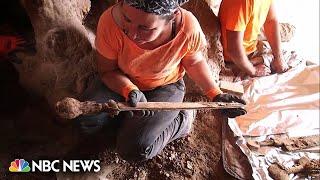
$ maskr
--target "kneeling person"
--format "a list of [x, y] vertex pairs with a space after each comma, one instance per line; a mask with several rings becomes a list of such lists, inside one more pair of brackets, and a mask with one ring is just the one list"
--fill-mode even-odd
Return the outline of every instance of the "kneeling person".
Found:
[[[206, 48], [206, 39], [196, 18], [188, 11], [180, 7], [183, 1], [171, 0], [124, 0], [107, 9], [100, 18], [97, 29], [96, 46], [98, 54], [97, 59], [97, 64], [101, 80], [95, 82], [95, 88], [87, 89], [83, 100], [93, 100], [99, 102], [105, 102], [111, 99], [118, 101], [126, 101], [133, 106], [140, 102], [182, 102], [185, 94], [185, 86], [183, 79], [185, 72], [205, 91], [208, 97], [217, 101], [245, 103], [244, 101], [234, 96], [222, 93], [212, 77], [208, 66], [202, 53], [203, 48]], [[155, 156], [170, 142], [189, 133], [195, 116], [195, 110], [187, 111], [174, 111], [142, 112], [131, 117], [123, 115], [119, 122], [121, 123], [118, 131], [116, 148], [123, 158], [131, 160], [140, 160], [149, 159]], [[104, 113], [94, 116], [83, 116], [78, 119], [81, 128], [88, 133], [93, 133], [112, 120]], [[244, 111], [240, 109], [233, 109], [225, 113], [230, 116], [243, 115]]]

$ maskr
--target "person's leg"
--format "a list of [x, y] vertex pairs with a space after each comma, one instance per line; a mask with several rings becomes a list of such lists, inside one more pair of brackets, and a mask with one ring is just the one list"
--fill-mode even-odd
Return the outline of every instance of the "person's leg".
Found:
[[[106, 87], [100, 79], [99, 77], [96, 77], [90, 84], [88, 88], [84, 93], [81, 99], [81, 101], [95, 101], [99, 103], [104, 103], [111, 99], [117, 101], [121, 102], [125, 101], [123, 97]], [[90, 135], [95, 133], [102, 129], [103, 126], [110, 122], [111, 118], [107, 116], [107, 113], [98, 113], [100, 114], [81, 116], [75, 119], [75, 123], [78, 128], [80, 129], [80, 133], [83, 135]]]
[[[190, 129], [190, 124], [189, 122], [191, 118], [187, 117], [191, 114], [186, 111], [158, 111], [151, 117], [133, 117], [130, 119], [124, 119], [122, 123], [122, 127], [120, 128], [117, 140], [117, 150], [122, 157], [128, 160], [143, 160], [152, 158], [156, 155], [170, 142], [178, 138], [186, 135]], [[144, 92], [149, 102], [182, 102], [185, 91], [185, 86], [183, 80], [181, 80], [176, 83], [167, 85], [148, 92]]]

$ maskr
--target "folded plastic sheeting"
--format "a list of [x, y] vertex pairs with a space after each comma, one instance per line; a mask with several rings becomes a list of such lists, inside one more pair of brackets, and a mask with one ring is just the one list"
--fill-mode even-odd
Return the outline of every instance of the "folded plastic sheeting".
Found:
[[270, 76], [248, 80], [247, 82], [244, 82], [245, 90], [243, 97], [247, 102], [246, 108], [248, 112], [247, 114], [236, 118], [236, 121], [243, 135], [254, 136], [258, 136], [272, 134], [276, 134], [288, 132], [297, 132], [304, 131], [307, 129], [319, 128], [319, 108], [320, 96], [319, 89], [320, 85], [319, 76], [320, 70], [319, 66], [300, 66], [283, 74], [277, 74]]
[[[294, 152], [285, 152], [280, 148], [271, 146], [257, 150], [251, 150], [246, 143], [249, 139], [251, 140], [262, 141], [274, 137], [290, 137], [314, 135], [319, 135], [319, 103], [320, 99], [319, 88], [320, 84], [319, 77], [320, 70], [319, 66], [300, 66], [283, 74], [269, 76], [261, 78], [256, 78], [245, 82], [245, 93], [243, 97], [248, 103], [246, 108], [248, 113], [235, 119], [228, 119], [228, 125], [237, 137], [236, 143], [247, 158], [253, 172], [252, 177], [255, 179], [272, 179], [269, 175], [267, 169], [271, 163], [277, 162], [287, 167], [291, 167], [294, 163], [294, 161], [304, 156], [314, 159], [319, 159], [320, 153], [318, 146], [316, 151], [303, 150]], [[291, 174], [289, 179], [309, 179], [312, 177]]]
[[[252, 140], [254, 139], [259, 141], [270, 138], [270, 136], [264, 137], [254, 138], [250, 137], [246, 137], [240, 136], [242, 137], [238, 137], [236, 144], [240, 147], [241, 151], [245, 154], [252, 169], [252, 177], [256, 180], [273, 180], [270, 176], [268, 171], [268, 167], [273, 163], [277, 162], [277, 163], [282, 165], [287, 168], [292, 167], [299, 158], [303, 157], [307, 157], [310, 159], [319, 159], [319, 150], [316, 151], [318, 152], [312, 151], [309, 152], [306, 150], [291, 152], [284, 152], [281, 148], [275, 147], [269, 147], [263, 148], [258, 151], [251, 150], [246, 144], [248, 139]], [[290, 174], [289, 177], [290, 180], [295, 180], [300, 179], [298, 180], [304, 179], [302, 180], [311, 179], [316, 179], [320, 178], [311, 175], [305, 174]], [[252, 179], [249, 176], [241, 179]]]

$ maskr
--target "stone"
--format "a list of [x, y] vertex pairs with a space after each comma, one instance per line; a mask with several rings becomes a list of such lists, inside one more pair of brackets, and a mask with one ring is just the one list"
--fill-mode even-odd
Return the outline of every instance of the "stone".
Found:
[[187, 168], [191, 170], [193, 169], [193, 165], [191, 161], [187, 161]]

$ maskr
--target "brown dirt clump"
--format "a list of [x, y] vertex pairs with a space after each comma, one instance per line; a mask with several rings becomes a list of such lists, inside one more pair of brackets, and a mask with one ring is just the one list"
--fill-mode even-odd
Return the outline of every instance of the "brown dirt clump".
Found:
[[301, 157], [292, 167], [288, 168], [287, 168], [282, 165], [278, 163], [274, 163], [269, 166], [268, 170], [271, 177], [275, 179], [284, 180], [288, 180], [289, 178], [289, 174], [293, 174], [302, 173], [306, 175], [311, 175], [315, 177], [319, 177], [320, 175], [320, 160], [312, 160], [307, 157]]
[[320, 144], [320, 136], [318, 135], [311, 135], [313, 136], [293, 137], [289, 138], [287, 137], [283, 138], [279, 137], [276, 137], [271, 139], [267, 139], [263, 141], [260, 142], [249, 140], [247, 143], [249, 147], [256, 150], [263, 146], [270, 146], [281, 147], [283, 150], [288, 151], [295, 151], [310, 148], [317, 146]]

